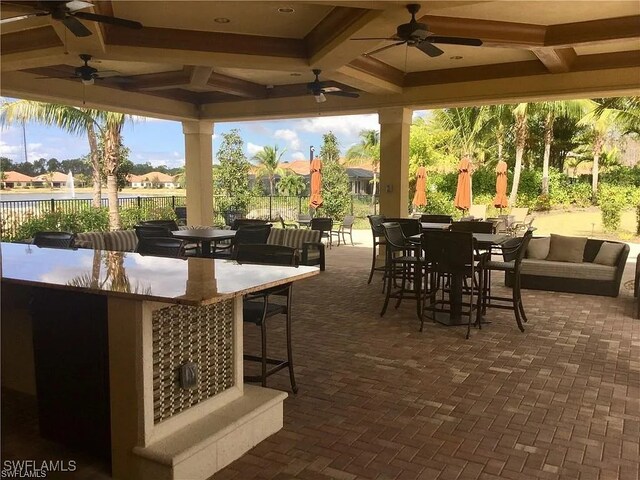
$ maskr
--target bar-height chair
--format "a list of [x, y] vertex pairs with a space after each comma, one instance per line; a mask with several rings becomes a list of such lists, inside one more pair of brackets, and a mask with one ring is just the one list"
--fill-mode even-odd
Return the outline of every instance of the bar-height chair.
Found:
[[450, 215], [428, 214], [423, 214], [420, 218], [420, 222], [427, 223], [452, 223], [454, 218]]
[[178, 225], [187, 225], [187, 207], [185, 206], [178, 206], [174, 208], [174, 212], [177, 218], [177, 221], [176, 221]]
[[[514, 312], [517, 324], [520, 331], [524, 332], [523, 321], [528, 322], [522, 302], [520, 276], [521, 266], [527, 247], [532, 236], [533, 230], [529, 227], [523, 237], [510, 239], [502, 245], [503, 261], [488, 260], [484, 264], [484, 272], [485, 282], [489, 277], [490, 272], [495, 271], [500, 271], [513, 276], [513, 280], [512, 293], [511, 297], [506, 297], [492, 296], [488, 288], [483, 297], [483, 303], [482, 310], [485, 312], [487, 308], [497, 308], [513, 310]], [[511, 304], [499, 303], [493, 303], [497, 301], [500, 302], [508, 302]]]
[[311, 230], [316, 230], [321, 231], [321, 239], [326, 238], [330, 250], [332, 246], [332, 235], [331, 233], [333, 229], [333, 219], [326, 217], [316, 217], [311, 219]]
[[237, 218], [232, 221], [231, 228], [233, 230], [237, 230], [244, 226], [248, 226], [263, 225], [267, 224], [267, 221], [262, 219], [253, 219]]
[[298, 224], [294, 222], [289, 222], [285, 221], [285, 220], [280, 213], [278, 213], [276, 219], [280, 224], [281, 228], [284, 229], [291, 228], [296, 229], [300, 228]]
[[[287, 283], [247, 295], [243, 303], [243, 322], [260, 326], [261, 338], [261, 356], [245, 354], [243, 359], [261, 363], [261, 374], [254, 376], [245, 375], [244, 380], [250, 382], [260, 382], [263, 387], [267, 387], [267, 378], [282, 369], [288, 368], [292, 390], [296, 394], [298, 390], [295, 380], [292, 354], [291, 319], [292, 283]], [[243, 244], [238, 246], [236, 257], [238, 263], [250, 263], [298, 267], [298, 261], [296, 248], [276, 245], [261, 245]], [[269, 358], [267, 351], [267, 324], [269, 319], [278, 315], [285, 315], [287, 359], [283, 360]], [[272, 365], [271, 369], [267, 370], [267, 365]]]
[[41, 247], [68, 249], [73, 248], [75, 234], [68, 232], [45, 231], [35, 232], [32, 244]]
[[139, 240], [136, 252], [143, 255], [178, 258], [186, 258], [185, 253], [185, 241], [176, 238], [162, 237], [144, 237]]
[[175, 231], [179, 230], [178, 224], [175, 220], [169, 219], [163, 219], [161, 220], [150, 220], [140, 221], [138, 225], [158, 226], [165, 227], [169, 229], [169, 231]]
[[461, 232], [478, 233], [485, 233], [490, 234], [495, 233], [495, 223], [488, 221], [469, 221], [467, 222], [452, 222], [450, 230], [453, 231]]
[[412, 218], [386, 218], [385, 222], [395, 222], [400, 224], [403, 233], [406, 238], [416, 235], [420, 235], [422, 231], [420, 220]]
[[380, 215], [369, 215], [368, 218], [371, 228], [373, 239], [373, 251], [372, 262], [368, 280], [367, 283], [370, 284], [375, 271], [385, 271], [385, 266], [376, 267], [377, 250], [379, 252], [380, 246], [384, 246], [386, 243], [384, 237], [384, 230], [382, 225], [385, 220], [384, 216]]
[[[468, 310], [464, 311], [465, 304], [462, 302], [463, 290], [462, 286], [466, 278], [474, 279], [477, 271], [481, 273], [484, 261], [477, 263], [475, 241], [471, 232], [439, 231], [427, 231], [422, 234], [422, 251], [427, 274], [435, 279], [429, 290], [423, 289], [423, 300], [420, 332], [423, 328], [426, 312], [454, 315], [468, 315], [467, 333], [465, 338], [469, 338], [474, 309], [476, 313], [476, 324], [480, 326], [482, 307], [481, 294], [483, 290], [483, 276], [479, 274], [479, 285], [477, 289], [474, 281], [470, 281]], [[442, 290], [440, 300], [436, 299], [438, 290]], [[448, 299], [443, 295], [448, 292]], [[444, 286], [448, 281], [448, 289]]]
[[[420, 256], [420, 245], [409, 241], [404, 234], [399, 222], [386, 222], [382, 223], [386, 245], [385, 277], [386, 283], [385, 299], [380, 315], [383, 316], [386, 312], [390, 298], [398, 299], [394, 308], [398, 308], [408, 291], [406, 282], [411, 282], [413, 287], [410, 297], [416, 300], [418, 318], [421, 318], [421, 303], [422, 295], [421, 290], [422, 280], [423, 260]], [[398, 280], [401, 286], [396, 291], [392, 291]]]

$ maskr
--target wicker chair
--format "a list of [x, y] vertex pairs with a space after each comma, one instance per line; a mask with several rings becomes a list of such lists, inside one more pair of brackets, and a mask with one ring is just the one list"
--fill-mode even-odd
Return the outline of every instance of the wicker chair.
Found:
[[39, 247], [69, 249], [74, 247], [73, 246], [75, 235], [72, 233], [66, 232], [44, 231], [36, 232], [33, 239], [33, 244]]

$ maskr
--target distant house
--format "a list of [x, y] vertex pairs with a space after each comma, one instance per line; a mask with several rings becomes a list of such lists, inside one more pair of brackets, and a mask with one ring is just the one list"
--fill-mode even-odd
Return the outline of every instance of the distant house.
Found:
[[[367, 162], [360, 165], [346, 167], [346, 172], [349, 178], [349, 186], [352, 194], [371, 194], [372, 190], [373, 168], [371, 164]], [[282, 163], [278, 166], [282, 169], [302, 176], [308, 180], [310, 175], [310, 162], [307, 160], [297, 160], [292, 162]], [[252, 166], [250, 170], [250, 178], [254, 180], [257, 173], [258, 167]], [[268, 188], [268, 181], [265, 179], [261, 179], [266, 191]], [[280, 176], [276, 175], [276, 185], [279, 180]], [[344, 163], [344, 160], [340, 159], [341, 163]]]
[[2, 188], [28, 187], [32, 186], [33, 178], [27, 175], [14, 171], [7, 171], [3, 172], [1, 186], [2, 184]]
[[34, 177], [32, 185], [37, 188], [49, 187], [52, 188], [61, 188], [65, 186], [67, 181], [68, 175], [61, 172], [51, 172]]
[[160, 172], [150, 172], [142, 175], [134, 175], [132, 174], [127, 177], [128, 182], [132, 188], [178, 188], [179, 186], [175, 176], [173, 176]]

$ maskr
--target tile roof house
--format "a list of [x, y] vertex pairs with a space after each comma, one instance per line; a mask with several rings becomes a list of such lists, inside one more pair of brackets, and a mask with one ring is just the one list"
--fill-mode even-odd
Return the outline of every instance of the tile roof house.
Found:
[[14, 171], [7, 171], [2, 173], [2, 183], [1, 181], [2, 188], [12, 188], [19, 187], [32, 186], [33, 178], [27, 175]]
[[51, 172], [33, 177], [33, 187], [42, 187], [61, 188], [66, 185], [68, 175], [61, 172]]
[[140, 175], [130, 175], [126, 178], [132, 188], [178, 188], [179, 185], [176, 179], [176, 176], [169, 175], [164, 173], [155, 171]]

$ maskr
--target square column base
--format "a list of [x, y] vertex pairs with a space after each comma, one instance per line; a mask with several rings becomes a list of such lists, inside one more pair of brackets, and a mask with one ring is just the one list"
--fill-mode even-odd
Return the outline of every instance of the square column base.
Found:
[[138, 472], [135, 478], [147, 480], [176, 480], [188, 478], [192, 480], [206, 479], [238, 458], [266, 438], [275, 433], [283, 427], [283, 403], [288, 393], [256, 386], [244, 385], [244, 395], [221, 408], [161, 440], [143, 447], [134, 447], [134, 454]]

